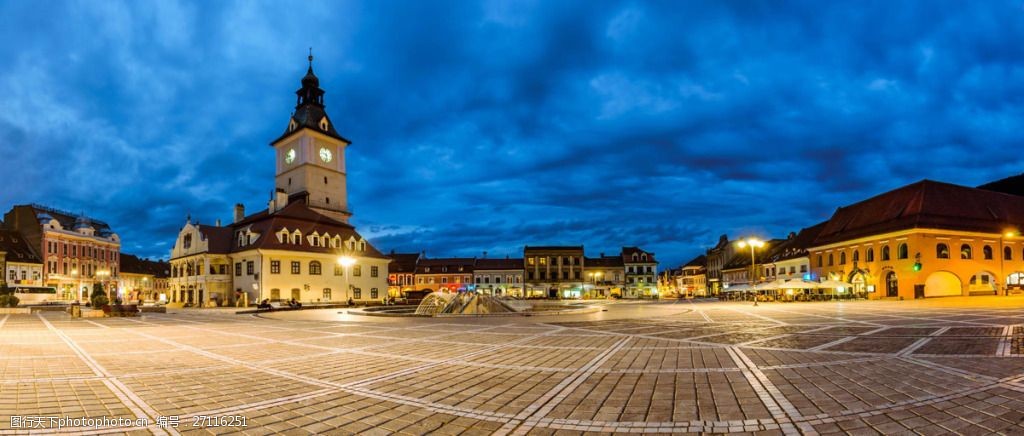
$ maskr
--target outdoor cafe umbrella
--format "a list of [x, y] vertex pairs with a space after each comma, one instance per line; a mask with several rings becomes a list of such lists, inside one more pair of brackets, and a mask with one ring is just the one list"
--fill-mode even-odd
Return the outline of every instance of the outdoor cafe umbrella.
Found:
[[853, 289], [853, 284], [837, 280], [826, 280], [820, 283], [820, 288], [837, 289]]
[[779, 289], [817, 289], [822, 288], [821, 284], [812, 281], [800, 280], [791, 280], [779, 285]]

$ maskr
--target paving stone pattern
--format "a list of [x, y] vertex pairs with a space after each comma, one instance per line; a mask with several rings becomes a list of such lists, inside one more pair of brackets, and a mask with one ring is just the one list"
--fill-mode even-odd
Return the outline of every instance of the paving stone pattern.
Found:
[[[62, 433], [123, 434], [526, 434], [637, 433], [876, 434], [1024, 434], [1024, 340], [1023, 297], [913, 301], [749, 305], [739, 303], [607, 304], [608, 312], [587, 315], [489, 319], [387, 319], [342, 315], [335, 311], [309, 311], [245, 317], [221, 311], [189, 310], [130, 319], [73, 319], [55, 311], [28, 315], [0, 315], [0, 434], [22, 434], [25, 428], [13, 428], [9, 416], [118, 417], [150, 420], [145, 428], [64, 428]], [[196, 416], [245, 416], [247, 426], [191, 425]], [[158, 416], [178, 416], [179, 426], [167, 428], [157, 425]]]

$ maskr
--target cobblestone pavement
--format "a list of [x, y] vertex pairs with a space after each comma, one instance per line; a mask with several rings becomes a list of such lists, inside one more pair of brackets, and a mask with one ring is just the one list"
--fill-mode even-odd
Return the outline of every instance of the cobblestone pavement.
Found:
[[[75, 319], [53, 312], [30, 315], [0, 315], [0, 434], [17, 434], [38, 420], [16, 422], [9, 417], [105, 417], [149, 420], [145, 427], [62, 428], [63, 433], [243, 434], [574, 434], [586, 432], [691, 432], [781, 434], [1024, 434], [1024, 297], [973, 297], [922, 301], [765, 304], [756, 307], [739, 303], [609, 304], [605, 313], [565, 316], [420, 319], [353, 316], [331, 310], [278, 313], [265, 316], [235, 315], [225, 311], [193, 310], [135, 318]], [[178, 427], [156, 425], [159, 416], [178, 416]], [[233, 416], [245, 417], [245, 427], [229, 420]], [[58, 433], [50, 427], [36, 432]]]

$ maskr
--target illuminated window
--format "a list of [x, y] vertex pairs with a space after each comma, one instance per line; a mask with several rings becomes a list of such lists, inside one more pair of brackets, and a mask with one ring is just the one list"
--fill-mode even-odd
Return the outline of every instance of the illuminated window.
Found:
[[936, 257], [939, 259], [949, 259], [949, 249], [947, 244], [943, 243], [939, 243], [936, 247]]
[[963, 244], [961, 247], [960, 251], [961, 259], [966, 260], [972, 259], [973, 255], [971, 246], [968, 244]]

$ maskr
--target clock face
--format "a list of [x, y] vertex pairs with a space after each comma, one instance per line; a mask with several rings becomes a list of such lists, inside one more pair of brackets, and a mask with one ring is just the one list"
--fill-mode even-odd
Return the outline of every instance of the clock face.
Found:
[[331, 151], [329, 149], [325, 148], [321, 148], [319, 152], [319, 155], [323, 162], [328, 163], [331, 161], [333, 156]]
[[296, 153], [294, 149], [291, 149], [286, 153], [285, 158], [285, 162], [288, 164], [292, 163], [295, 159], [296, 157]]

